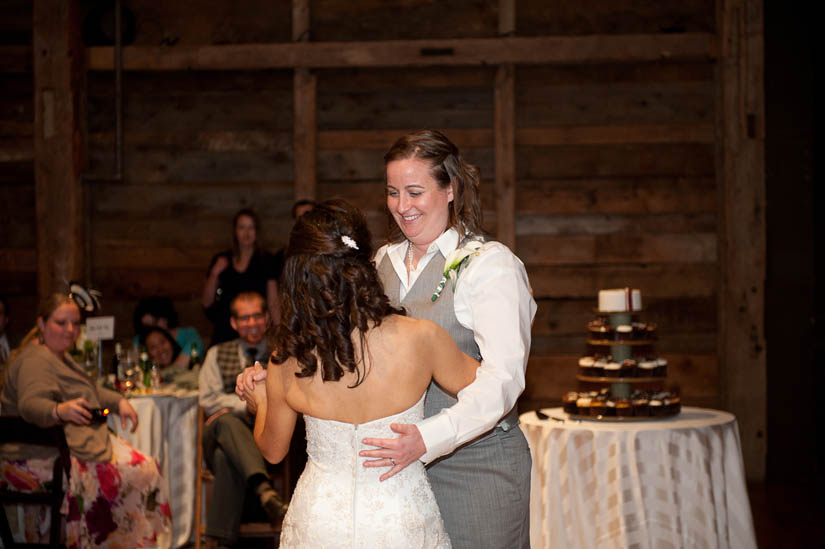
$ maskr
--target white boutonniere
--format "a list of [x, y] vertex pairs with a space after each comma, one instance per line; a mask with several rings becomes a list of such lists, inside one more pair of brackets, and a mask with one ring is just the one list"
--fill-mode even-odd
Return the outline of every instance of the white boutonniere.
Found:
[[480, 255], [483, 243], [477, 240], [470, 240], [462, 247], [452, 251], [446, 256], [443, 275], [431, 299], [434, 303], [439, 298], [446, 284], [448, 279], [452, 281], [452, 289], [454, 293], [457, 280], [462, 268], [466, 268], [475, 256]]

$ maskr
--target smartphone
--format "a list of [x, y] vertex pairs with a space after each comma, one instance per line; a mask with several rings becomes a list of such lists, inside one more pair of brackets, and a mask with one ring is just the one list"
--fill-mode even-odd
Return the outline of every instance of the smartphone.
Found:
[[91, 422], [96, 423], [105, 423], [110, 412], [108, 408], [94, 408], [90, 410], [92, 415]]

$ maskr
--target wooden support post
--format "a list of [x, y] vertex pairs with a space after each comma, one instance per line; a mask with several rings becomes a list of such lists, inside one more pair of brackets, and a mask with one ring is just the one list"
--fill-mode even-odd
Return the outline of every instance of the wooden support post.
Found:
[[[317, 92], [317, 75], [308, 68], [296, 68], [294, 72], [293, 99], [294, 114], [293, 125], [294, 144], [293, 145], [295, 178], [294, 196], [296, 201], [302, 199], [315, 199], [317, 195], [317, 173], [316, 162], [317, 140], [316, 106]], [[293, 41], [309, 41], [310, 18], [309, 0], [293, 0]]]
[[[504, 63], [498, 67], [495, 82], [494, 138], [495, 142], [495, 175], [497, 230], [497, 239], [515, 251], [515, 181], [516, 177], [515, 160], [515, 102], [514, 95], [515, 67], [513, 63]], [[499, 35], [511, 36], [515, 31], [515, 0], [500, 0]]]
[[722, 406], [736, 415], [740, 429], [743, 456], [747, 475], [752, 480], [764, 480], [766, 449], [766, 361], [764, 320], [765, 304], [766, 208], [764, 132], [763, 0], [720, 0], [718, 4], [719, 40], [717, 123], [717, 177], [719, 193], [719, 261], [720, 265], [719, 310], [719, 357]]
[[83, 112], [85, 75], [84, 62], [84, 50], [81, 42], [79, 8], [77, 0], [35, 0], [33, 9], [34, 93], [35, 120], [34, 127], [34, 167], [36, 196], [38, 291], [41, 298], [55, 291], [66, 289], [64, 282], [80, 278], [83, 272], [84, 257], [83, 222], [83, 194], [81, 185]]

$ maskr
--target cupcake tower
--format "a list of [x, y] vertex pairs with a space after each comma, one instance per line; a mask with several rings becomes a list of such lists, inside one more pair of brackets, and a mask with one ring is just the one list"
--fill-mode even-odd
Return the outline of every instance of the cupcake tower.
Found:
[[599, 391], [571, 392], [563, 396], [564, 411], [575, 415], [598, 419], [659, 417], [678, 414], [680, 409], [679, 396], [669, 392], [634, 390], [634, 384], [650, 384], [664, 381], [667, 374], [667, 360], [652, 355], [652, 346], [656, 337], [656, 325], [639, 321], [636, 317], [642, 309], [641, 294], [638, 289], [625, 288], [599, 291], [597, 317], [588, 324], [589, 337], [587, 342], [593, 354], [580, 358], [577, 379], [584, 382], [609, 384], [609, 389], [605, 387]]

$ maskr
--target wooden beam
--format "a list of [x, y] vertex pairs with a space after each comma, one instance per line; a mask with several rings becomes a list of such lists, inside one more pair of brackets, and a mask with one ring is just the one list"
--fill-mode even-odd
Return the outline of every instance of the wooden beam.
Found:
[[495, 146], [495, 176], [497, 227], [497, 239], [515, 252], [515, 182], [516, 176], [515, 153], [515, 94], [514, 90], [515, 68], [513, 64], [509, 63], [499, 66], [495, 82], [495, 112], [494, 116]]
[[32, 71], [32, 48], [27, 45], [4, 45], [0, 47], [0, 73], [25, 73]]
[[[514, 251], [516, 243], [515, 234], [515, 180], [516, 176], [515, 153], [515, 65], [511, 63], [503, 63], [497, 69], [494, 87], [494, 121], [495, 159], [495, 202], [497, 230], [496, 235], [497, 239]], [[499, 0], [499, 13], [498, 30], [500, 36], [512, 36], [515, 32], [515, 0]]]
[[720, 265], [719, 316], [720, 391], [723, 407], [736, 415], [740, 430], [744, 462], [748, 479], [763, 480], [765, 475], [766, 441], [766, 362], [765, 335], [766, 217], [764, 105], [763, 0], [721, 0], [717, 3], [719, 24], [718, 105], [717, 175], [719, 194], [719, 261]]
[[[711, 123], [686, 123], [682, 124], [653, 124], [631, 125], [539, 127], [515, 128], [515, 142], [517, 146], [536, 146], [693, 143], [712, 144], [714, 140], [714, 129]], [[274, 130], [219, 130], [215, 131], [168, 132], [132, 131], [124, 136], [125, 145], [133, 147], [167, 146], [193, 150], [205, 150], [219, 152], [245, 151], [281, 152], [288, 148], [291, 133]], [[414, 127], [385, 130], [318, 130], [317, 135], [317, 150], [368, 149], [386, 151], [399, 136], [415, 131]], [[487, 128], [448, 128], [450, 139], [461, 149], [494, 147], [494, 131]], [[0, 160], [18, 158], [31, 160], [31, 143], [27, 147], [25, 139], [0, 139]], [[110, 132], [97, 132], [88, 135], [88, 143], [107, 148], [114, 143], [114, 134]]]
[[79, 7], [77, 0], [36, 0], [33, 9], [34, 91], [34, 160], [37, 230], [38, 292], [41, 298], [52, 292], [65, 289], [65, 281], [79, 279], [83, 272], [84, 259], [83, 230], [83, 195], [81, 186], [83, 105], [84, 101], [84, 59], [80, 33]]
[[[293, 145], [295, 178], [294, 196], [295, 200], [308, 199], [314, 200], [317, 196], [317, 121], [317, 76], [308, 67], [296, 67], [294, 72], [293, 97], [293, 107], [294, 111], [293, 128], [294, 141]], [[309, 39], [310, 25], [310, 17], [309, 0], [293, 0], [293, 40], [306, 43]]]
[[16, 138], [0, 137], [0, 163], [33, 161], [33, 143], [31, 137]]
[[[667, 60], [712, 59], [716, 56], [715, 34], [707, 33], [683, 33], [677, 34], [601, 35], [541, 37], [512, 37], [468, 39], [412, 40], [357, 42], [304, 42], [269, 44], [247, 44], [165, 47], [130, 46], [123, 48], [124, 71], [231, 70], [251, 70], [304, 67], [313, 68], [436, 66], [485, 65], [509, 63], [520, 64], [565, 64], [641, 62]], [[93, 47], [86, 50], [89, 70], [113, 70], [112, 47]]]

